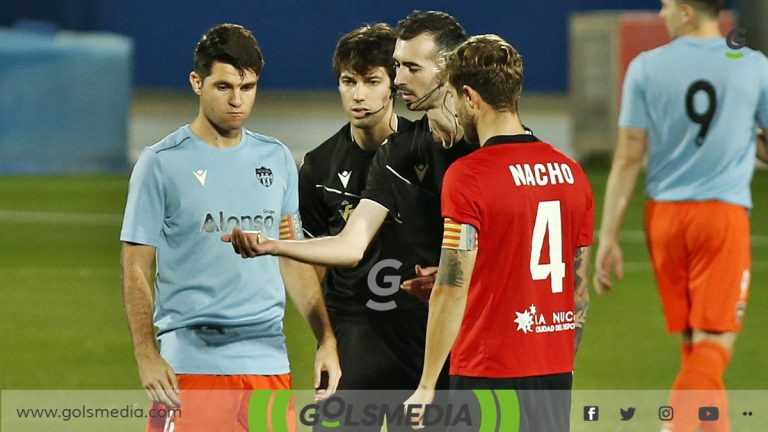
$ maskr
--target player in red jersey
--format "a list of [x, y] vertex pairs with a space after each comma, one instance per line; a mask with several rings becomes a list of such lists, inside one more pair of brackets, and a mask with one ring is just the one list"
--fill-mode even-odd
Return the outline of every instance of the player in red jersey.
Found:
[[[405, 404], [420, 405], [431, 403], [438, 374], [450, 351], [450, 389], [517, 389], [521, 412], [520, 430], [568, 431], [574, 356], [583, 327], [588, 303], [587, 276], [588, 258], [593, 235], [593, 195], [586, 177], [577, 163], [525, 130], [518, 116], [518, 102], [522, 81], [522, 58], [514, 48], [496, 35], [473, 36], [446, 57], [444, 71], [460, 122], [469, 141], [481, 143], [480, 149], [456, 161], [447, 171], [442, 190], [442, 212], [444, 219], [444, 238], [438, 273], [430, 302], [425, 363], [419, 388]], [[539, 392], [526, 390], [565, 390], [560, 392]]]

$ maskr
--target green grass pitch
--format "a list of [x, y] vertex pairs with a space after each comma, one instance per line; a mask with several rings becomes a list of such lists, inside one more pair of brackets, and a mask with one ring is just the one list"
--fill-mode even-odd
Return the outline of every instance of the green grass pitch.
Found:
[[[0, 389], [136, 389], [140, 387], [121, 299], [119, 253], [119, 232], [128, 178], [127, 174], [106, 176], [26, 177], [0, 177], [0, 309]], [[624, 229], [629, 232], [623, 239], [628, 270], [614, 294], [603, 297], [593, 295], [584, 339], [577, 360], [576, 389], [666, 389], [671, 385], [679, 365], [677, 338], [664, 332], [660, 307], [641, 232], [642, 196], [638, 193], [629, 210]], [[768, 345], [760, 334], [767, 327], [768, 285], [768, 171], [758, 171], [753, 184], [755, 207], [752, 215], [753, 243], [753, 273], [751, 297], [745, 325], [726, 376], [726, 384], [733, 389], [768, 389], [768, 376], [763, 369], [768, 353]], [[306, 325], [292, 306], [287, 310], [285, 327], [296, 388], [310, 388], [314, 342]], [[607, 174], [604, 170], [590, 170], [589, 174], [595, 193], [599, 217]]]

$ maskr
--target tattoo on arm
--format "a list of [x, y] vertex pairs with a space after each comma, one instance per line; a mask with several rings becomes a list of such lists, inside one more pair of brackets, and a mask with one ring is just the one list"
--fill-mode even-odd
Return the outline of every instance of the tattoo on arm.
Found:
[[589, 303], [588, 278], [588, 271], [590, 247], [583, 247], [577, 249], [574, 261], [574, 288], [575, 320], [576, 329], [575, 330], [575, 346], [577, 352], [582, 337], [586, 320]]
[[445, 266], [445, 272], [438, 272], [435, 285], [446, 285], [454, 287], [461, 287], [465, 282], [465, 273], [463, 268], [463, 264], [459, 256], [460, 252], [459, 250], [443, 248], [441, 253], [440, 264]]
[[582, 279], [581, 275], [578, 271], [583, 263], [583, 249], [579, 248], [576, 252], [574, 262], [574, 268], [575, 288], [577, 288], [581, 285]]
[[439, 267], [434, 286], [436, 287], [445, 286], [467, 290], [470, 284], [478, 251], [474, 250], [469, 251], [443, 247], [441, 253]]

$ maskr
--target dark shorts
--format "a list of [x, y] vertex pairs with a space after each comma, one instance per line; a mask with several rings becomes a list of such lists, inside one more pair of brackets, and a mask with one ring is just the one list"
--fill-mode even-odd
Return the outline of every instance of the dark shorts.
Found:
[[[520, 416], [519, 431], [524, 432], [569, 432], [571, 401], [572, 373], [559, 374], [517, 378], [482, 378], [459, 376], [450, 376], [450, 383], [451, 394], [450, 399], [451, 404], [470, 403], [476, 403], [467, 390], [515, 390], [519, 407], [509, 407], [499, 406], [498, 410], [513, 409], [519, 409]], [[453, 427], [450, 432], [463, 430], [458, 427]]]
[[[332, 326], [337, 339], [337, 345], [341, 368], [343, 373], [339, 385], [339, 390], [414, 390], [419, 382], [423, 365], [426, 333], [426, 316], [405, 314], [389, 316], [385, 319], [380, 319], [373, 316], [346, 318], [331, 316]], [[438, 384], [438, 389], [448, 389], [447, 366], [446, 365], [442, 379]]]
[[[400, 405], [413, 393], [419, 382], [423, 365], [426, 331], [426, 315], [404, 313], [400, 315], [391, 315], [384, 319], [376, 318], [376, 314], [363, 316], [347, 317], [331, 316], [331, 322], [336, 337], [342, 375], [337, 396], [347, 404], [353, 403], [359, 407], [367, 404], [382, 405], [389, 407]], [[344, 431], [368, 432], [381, 430], [381, 424], [368, 425], [370, 419], [356, 411], [344, 426]], [[438, 385], [438, 390], [448, 390], [447, 366], [447, 362]], [[399, 426], [389, 422], [387, 431], [413, 431], [411, 427], [402, 427], [402, 421]], [[326, 428], [319, 425], [313, 428], [314, 431], [339, 430], [335, 428]]]

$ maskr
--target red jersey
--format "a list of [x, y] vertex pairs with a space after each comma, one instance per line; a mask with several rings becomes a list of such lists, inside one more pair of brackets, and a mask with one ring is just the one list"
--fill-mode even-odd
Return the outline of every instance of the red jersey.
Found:
[[462, 324], [451, 354], [450, 375], [496, 378], [526, 377], [571, 372], [573, 368], [575, 345], [574, 292], [574, 259], [577, 248], [592, 245], [594, 212], [592, 191], [587, 179], [579, 165], [547, 143], [542, 142], [532, 135], [494, 136], [480, 149], [456, 161], [448, 170], [444, 180], [442, 195], [442, 215], [457, 222], [474, 226], [478, 231], [478, 251]]

